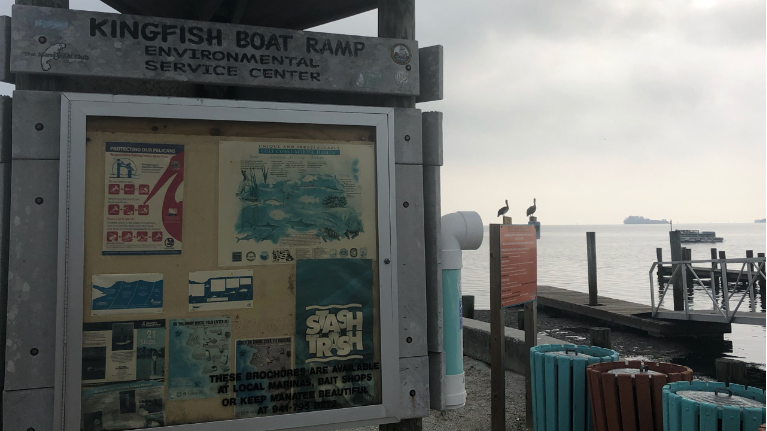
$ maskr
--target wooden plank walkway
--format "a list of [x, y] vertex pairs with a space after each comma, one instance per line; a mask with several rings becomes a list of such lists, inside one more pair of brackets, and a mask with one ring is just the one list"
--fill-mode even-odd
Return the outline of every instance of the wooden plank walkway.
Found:
[[629, 328], [647, 333], [654, 336], [664, 337], [705, 336], [721, 336], [725, 333], [731, 333], [731, 325], [724, 323], [688, 321], [671, 321], [652, 318], [650, 306], [630, 302], [601, 296], [598, 297], [600, 305], [592, 307], [588, 305], [588, 293], [581, 292], [555, 287], [538, 285], [538, 307], [550, 308], [577, 317], [584, 317], [600, 322], [606, 326]]

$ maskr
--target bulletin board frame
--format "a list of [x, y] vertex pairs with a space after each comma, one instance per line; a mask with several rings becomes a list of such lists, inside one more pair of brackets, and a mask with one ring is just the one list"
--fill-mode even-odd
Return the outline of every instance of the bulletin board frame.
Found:
[[57, 291], [57, 319], [54, 406], [54, 430], [80, 431], [82, 362], [85, 235], [85, 185], [86, 125], [88, 117], [113, 117], [284, 123], [375, 127], [376, 147], [376, 160], [378, 247], [376, 258], [378, 264], [380, 345], [381, 359], [381, 404], [358, 407], [170, 426], [164, 427], [194, 431], [214, 431], [225, 424], [228, 431], [259, 429], [329, 429], [341, 426], [360, 426], [394, 422], [399, 419], [399, 352], [397, 314], [395, 173], [394, 128], [394, 108], [293, 104], [138, 96], [114, 96], [90, 94], [62, 93], [59, 189], [59, 213]]

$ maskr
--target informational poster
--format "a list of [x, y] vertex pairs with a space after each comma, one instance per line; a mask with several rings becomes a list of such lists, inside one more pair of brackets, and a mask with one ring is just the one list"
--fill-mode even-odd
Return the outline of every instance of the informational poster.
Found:
[[508, 307], [528, 302], [537, 298], [537, 246], [535, 226], [507, 225], [500, 225], [500, 238], [501, 307]]
[[211, 377], [231, 372], [233, 365], [231, 355], [231, 317], [218, 317], [214, 318], [184, 319], [171, 319], [169, 331], [170, 354], [169, 359], [169, 400], [219, 397], [229, 394], [219, 392], [220, 385]]
[[262, 142], [224, 142], [219, 143], [219, 235], [218, 240], [219, 266], [288, 264], [307, 259], [374, 259], [376, 252], [376, 191], [375, 150], [373, 144], [314, 144]]
[[189, 277], [189, 311], [204, 311], [249, 308], [253, 308], [253, 275], [252, 270], [224, 270], [220, 271], [206, 271], [190, 272]]
[[161, 313], [163, 304], [163, 275], [158, 273], [150, 273], [148, 274], [101, 274], [92, 276], [91, 294], [92, 302], [91, 315], [106, 315], [130, 312], [153, 313]]
[[307, 379], [297, 380], [289, 376], [281, 377], [280, 371], [292, 369], [292, 337], [282, 337], [278, 338], [263, 338], [236, 340], [236, 375], [240, 376], [240, 380], [234, 383], [237, 397], [241, 399], [258, 401], [253, 403], [241, 402], [235, 404], [235, 413], [237, 418], [270, 415], [290, 410], [294, 400], [291, 395], [293, 387], [297, 391], [301, 389], [300, 382], [307, 382], [304, 390], [312, 392], [311, 381]]
[[377, 370], [381, 367], [374, 359], [373, 320], [373, 301], [372, 296], [373, 278], [372, 261], [368, 259], [331, 259], [327, 260], [300, 260], [296, 267], [296, 367], [303, 367], [312, 381], [316, 390], [311, 404], [313, 409], [341, 408], [366, 405], [373, 402]]
[[102, 255], [159, 254], [181, 254], [182, 234], [184, 163], [184, 145], [164, 144], [107, 142], [105, 162], [105, 193]]
[[156, 381], [145, 381], [132, 383], [112, 384], [83, 390], [81, 403], [82, 409], [82, 431], [97, 431], [135, 429], [165, 426], [164, 409], [164, 383]]
[[149, 320], [114, 322], [83, 323], [82, 373], [82, 385], [89, 385], [113, 382], [126, 382], [144, 380], [160, 380], [165, 378], [165, 320]]

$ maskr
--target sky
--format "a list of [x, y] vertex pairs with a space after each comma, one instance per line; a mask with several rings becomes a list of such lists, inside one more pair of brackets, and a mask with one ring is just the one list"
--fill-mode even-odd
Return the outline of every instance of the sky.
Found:
[[[421, 47], [440, 44], [444, 46], [444, 100], [417, 105], [422, 110], [444, 112], [444, 165], [441, 171], [442, 212], [471, 210], [479, 212], [485, 224], [497, 221], [496, 212], [508, 199], [513, 223], [525, 223], [525, 211], [537, 198], [537, 218], [543, 224], [615, 224], [630, 215], [671, 219], [677, 223], [748, 222], [767, 216], [766, 194], [765, 27], [765, 0], [475, 0], [470, 3], [454, 0], [417, 0], [416, 5], [416, 37]], [[317, 31], [368, 36], [377, 36], [376, 10], [312, 29]], [[96, 0], [70, 0], [71, 9], [111, 11]], [[0, 0], [0, 15], [10, 15], [11, 0]], [[10, 94], [12, 86], [2, 83], [0, 94]]]

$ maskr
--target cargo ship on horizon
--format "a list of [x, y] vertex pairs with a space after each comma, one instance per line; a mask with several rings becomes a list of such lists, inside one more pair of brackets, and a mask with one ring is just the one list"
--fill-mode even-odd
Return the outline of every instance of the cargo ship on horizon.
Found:
[[623, 224], [670, 224], [666, 219], [658, 220], [648, 219], [641, 216], [630, 216], [623, 220]]

